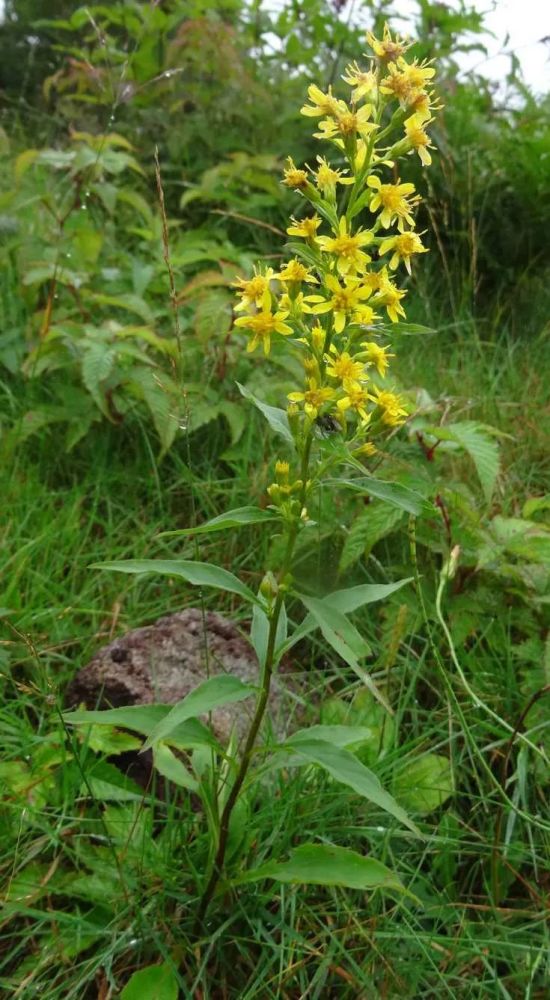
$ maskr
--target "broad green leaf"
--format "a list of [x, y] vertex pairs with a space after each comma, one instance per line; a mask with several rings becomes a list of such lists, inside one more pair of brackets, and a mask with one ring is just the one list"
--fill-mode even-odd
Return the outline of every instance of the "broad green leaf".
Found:
[[172, 445], [179, 426], [179, 398], [180, 394], [174, 382], [165, 375], [144, 365], [136, 365], [131, 370], [129, 382], [137, 387], [136, 391], [141, 395], [152, 416], [155, 427], [161, 443], [161, 455], [165, 454]]
[[285, 745], [308, 762], [316, 764], [325, 770], [337, 781], [351, 788], [360, 795], [388, 813], [420, 837], [420, 832], [404, 810], [382, 786], [377, 776], [358, 760], [356, 756], [347, 749], [335, 746], [325, 741], [316, 739], [307, 739], [304, 735], [294, 743], [291, 737]]
[[243, 525], [255, 524], [278, 520], [279, 515], [275, 511], [251, 506], [245, 506], [224, 513], [200, 525], [185, 529], [162, 532], [156, 537], [163, 538], [169, 537], [188, 536], [198, 534], [207, 534]]
[[295, 849], [287, 862], [270, 862], [257, 869], [249, 871], [232, 883], [237, 884], [258, 881], [266, 878], [289, 884], [307, 884], [337, 886], [366, 891], [380, 889], [402, 892], [407, 892], [397, 875], [379, 861], [373, 858], [363, 856], [349, 849], [331, 845], [311, 844], [304, 844]]
[[158, 743], [153, 748], [153, 763], [155, 768], [161, 775], [180, 787], [182, 787], [194, 792], [198, 791], [198, 783], [187, 769], [183, 763], [173, 752], [169, 747], [162, 743]]
[[94, 798], [103, 801], [125, 802], [142, 801], [146, 793], [134, 782], [115, 767], [106, 761], [101, 761], [92, 768], [87, 774], [87, 780], [81, 784], [80, 793], [81, 797], [89, 797], [90, 789]]
[[179, 985], [172, 966], [168, 962], [161, 965], [149, 966], [134, 973], [120, 995], [120, 1000], [178, 1000], [179, 990]]
[[281, 436], [290, 444], [294, 447], [294, 440], [290, 428], [286, 412], [282, 409], [265, 404], [255, 396], [244, 386], [237, 382], [237, 385], [242, 395], [249, 400], [262, 412], [273, 431]]
[[170, 710], [170, 706], [158, 704], [127, 706], [117, 708], [101, 710], [77, 710], [63, 713], [64, 722], [70, 725], [96, 725], [114, 726], [131, 730], [147, 736], [152, 730], [165, 716]]
[[132, 750], [138, 750], [141, 746], [142, 740], [138, 737], [119, 730], [112, 726], [94, 725], [90, 729], [87, 735], [86, 743], [94, 752], [101, 753], [108, 755], [117, 755]]
[[154, 324], [154, 316], [149, 305], [139, 296], [132, 293], [124, 293], [117, 296], [95, 292], [88, 295], [90, 299], [100, 305], [109, 306], [115, 309], [119, 309], [124, 311], [128, 311], [139, 316], [146, 324]]
[[[173, 706], [157, 704], [131, 706], [102, 710], [80, 710], [64, 713], [63, 717], [66, 724], [73, 725], [114, 726], [133, 731], [147, 737], [171, 711]], [[191, 718], [174, 728], [168, 741], [172, 745], [180, 749], [186, 749], [198, 747], [218, 747], [217, 742], [208, 727], [197, 719]]]
[[522, 511], [523, 518], [529, 519], [536, 513], [542, 511], [550, 510], [550, 494], [546, 494], [545, 496], [537, 497], [532, 497], [525, 501]]
[[180, 577], [192, 585], [200, 587], [210, 587], [239, 595], [251, 603], [256, 603], [258, 599], [251, 590], [229, 571], [211, 564], [186, 560], [146, 559], [136, 560], [114, 561], [92, 564], [91, 568], [138, 575], [151, 574]]
[[491, 502], [493, 493], [500, 467], [499, 448], [497, 443], [484, 426], [474, 421], [464, 421], [440, 427], [429, 428], [428, 432], [439, 439], [453, 441], [460, 445], [467, 453], [474, 463], [487, 503]]
[[433, 508], [420, 493], [398, 483], [386, 482], [367, 475], [363, 475], [353, 479], [336, 479], [326, 481], [326, 485], [337, 487], [342, 486], [360, 493], [365, 496], [375, 497], [408, 513], [418, 516], [424, 512], [431, 512]]
[[366, 507], [354, 521], [345, 540], [340, 559], [339, 571], [343, 572], [348, 569], [360, 559], [367, 556], [375, 544], [383, 538], [393, 532], [403, 520], [404, 514], [403, 510], [394, 506], [390, 506], [386, 501], [375, 500]]
[[247, 419], [245, 409], [240, 402], [235, 402], [231, 400], [222, 400], [218, 405], [219, 414], [224, 417], [229, 427], [232, 445], [237, 444], [241, 438], [247, 423]]
[[116, 356], [116, 352], [101, 341], [91, 342], [82, 357], [81, 368], [83, 382], [99, 408], [103, 413], [107, 412], [105, 400], [100, 388], [101, 383], [106, 380], [112, 371]]
[[427, 815], [443, 805], [454, 792], [453, 778], [450, 761], [446, 756], [433, 753], [427, 753], [416, 759], [407, 759], [401, 772], [397, 774], [394, 783], [394, 790], [406, 807], [414, 813], [421, 815]]
[[143, 750], [150, 748], [153, 744], [163, 740], [168, 740], [172, 732], [185, 721], [208, 713], [221, 706], [240, 701], [256, 693], [256, 688], [251, 685], [245, 684], [235, 676], [228, 674], [222, 674], [208, 679], [199, 685], [183, 699], [175, 705], [150, 733], [144, 745]]

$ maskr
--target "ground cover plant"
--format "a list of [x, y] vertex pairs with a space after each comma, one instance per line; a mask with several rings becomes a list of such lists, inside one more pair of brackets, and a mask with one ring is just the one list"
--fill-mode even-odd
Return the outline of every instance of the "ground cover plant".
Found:
[[[7, 995], [60, 997], [358, 997], [543, 997], [547, 972], [548, 768], [549, 579], [547, 262], [536, 233], [548, 195], [538, 157], [546, 142], [544, 116], [529, 96], [500, 118], [484, 86], [446, 90], [446, 75], [467, 11], [446, 26], [442, 5], [419, 4], [420, 44], [401, 57], [373, 10], [375, 64], [394, 89], [419, 72], [423, 83], [400, 93], [404, 105], [431, 81], [431, 57], [437, 57], [444, 110], [430, 129], [437, 151], [428, 170], [399, 137], [425, 125], [404, 107], [385, 119], [359, 30], [320, 3], [296, 36], [304, 47], [255, 62], [256, 85], [282, 88], [289, 140], [260, 142], [262, 115], [255, 118], [255, 150], [227, 116], [224, 136], [210, 133], [182, 198], [174, 151], [189, 141], [168, 128], [155, 163], [155, 86], [181, 110], [178, 74], [144, 85], [172, 68], [187, 10], [138, 3], [96, 8], [59, 27], [55, 83], [45, 87], [48, 101], [59, 87], [55, 133], [27, 134], [7, 99], [2, 247], [2, 606], [1, 913], [0, 984]], [[108, 639], [185, 605], [221, 611], [251, 636], [268, 683], [277, 645], [292, 663], [296, 716], [284, 743], [264, 728], [255, 744], [219, 747], [195, 715], [214, 702], [181, 706], [171, 734], [166, 709], [142, 715], [64, 714], [64, 693], [76, 670]], [[210, 30], [230, 36], [247, 69], [273, 19], [261, 10], [252, 41], [246, 13], [235, 5]], [[67, 36], [86, 31], [87, 58], [114, 83], [128, 75], [140, 103], [115, 104], [73, 46], [73, 77], [67, 80]], [[202, 79], [188, 47], [184, 80], [193, 86], [191, 134], [201, 134], [199, 109], [217, 96], [216, 60]], [[153, 744], [155, 768], [145, 790], [123, 771], [118, 754], [138, 751], [146, 738]], [[505, 254], [494, 252], [496, 238], [519, 203], [535, 222]], [[265, 689], [249, 691], [229, 676], [208, 680], [201, 697], [248, 696], [261, 716]], [[411, 183], [431, 194], [399, 232], [383, 196], [405, 209]], [[364, 130], [357, 148], [338, 128], [352, 88]], [[334, 308], [339, 291], [357, 292], [366, 273], [383, 285], [360, 297], [351, 317]], [[393, 255], [415, 233], [429, 250], [408, 268]], [[90, 110], [69, 137], [63, 130], [63, 101], [75, 116], [75, 93]], [[502, 176], [494, 217], [482, 194], [495, 163]], [[302, 138], [305, 120], [329, 139], [332, 156]], [[198, 35], [209, 5], [199, 5], [185, 38]], [[341, 46], [338, 73], [332, 73], [331, 25]], [[296, 110], [314, 78], [326, 83], [311, 92], [302, 120]], [[305, 11], [300, 3], [279, 27], [282, 36]], [[457, 126], [466, 119], [484, 123], [477, 137]], [[308, 239], [303, 220], [314, 214], [318, 243]], [[387, 310], [403, 303], [408, 316], [393, 324]], [[314, 29], [327, 44], [307, 54]], [[469, 182], [467, 163], [476, 155], [481, 169]], [[230, 317], [233, 282], [243, 305]], [[114, 562], [126, 574], [89, 568]], [[282, 569], [292, 539], [291, 579]], [[86, 356], [97, 351], [96, 377]], [[525, 142], [511, 142], [519, 122]], [[287, 226], [292, 246], [280, 253]]]

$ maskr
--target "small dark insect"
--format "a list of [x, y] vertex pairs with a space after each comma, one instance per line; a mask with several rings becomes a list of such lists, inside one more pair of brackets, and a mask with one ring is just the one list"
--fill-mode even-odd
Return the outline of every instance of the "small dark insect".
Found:
[[322, 436], [328, 436], [341, 430], [341, 426], [335, 418], [329, 414], [321, 415], [316, 418], [316, 425]]

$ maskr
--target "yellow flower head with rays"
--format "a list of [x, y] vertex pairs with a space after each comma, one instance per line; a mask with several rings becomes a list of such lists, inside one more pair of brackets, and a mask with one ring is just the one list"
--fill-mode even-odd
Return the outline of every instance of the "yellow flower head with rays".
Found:
[[374, 237], [372, 232], [359, 229], [353, 234], [349, 231], [346, 216], [340, 218], [338, 235], [334, 237], [319, 236], [316, 242], [324, 253], [328, 253], [336, 257], [338, 272], [343, 275], [365, 270], [367, 264], [371, 262], [371, 257], [361, 249], [371, 243]]
[[389, 358], [396, 356], [389, 352], [388, 347], [383, 347], [375, 342], [370, 341], [368, 342], [362, 342], [361, 346], [364, 350], [367, 363], [372, 365], [377, 369], [378, 373], [381, 377], [385, 377], [387, 369], [389, 365]]
[[288, 235], [301, 237], [310, 240], [314, 238], [322, 221], [318, 215], [315, 215], [298, 221], [291, 216], [291, 226], [287, 228]]
[[413, 255], [427, 252], [427, 248], [423, 246], [419, 235], [412, 231], [408, 230], [400, 234], [386, 239], [381, 244], [379, 248], [380, 255], [383, 255], [392, 250], [392, 256], [390, 260], [390, 268], [395, 270], [402, 260], [409, 274], [411, 273], [411, 267], [410, 260]]
[[409, 197], [415, 192], [415, 186], [411, 183], [383, 184], [377, 175], [371, 175], [367, 180], [368, 186], [372, 188], [374, 193], [370, 203], [370, 211], [375, 212], [380, 209], [380, 220], [383, 227], [388, 229], [396, 219], [398, 227], [402, 232], [406, 223], [414, 227], [414, 220], [411, 213], [417, 202]]
[[346, 382], [355, 382], [359, 383], [367, 379], [367, 375], [365, 367], [362, 361], [355, 360], [347, 350], [339, 353], [336, 347], [332, 345], [329, 354], [325, 355], [326, 368], [326, 372], [329, 377], [337, 380], [343, 384]]
[[350, 86], [354, 88], [351, 94], [352, 103], [356, 103], [365, 98], [375, 98], [377, 89], [377, 78], [376, 73], [371, 70], [365, 71], [361, 70], [357, 63], [357, 61], [348, 65], [342, 79]]
[[302, 403], [306, 414], [313, 419], [317, 417], [319, 410], [334, 397], [334, 390], [328, 387], [322, 387], [314, 377], [308, 380], [308, 388], [301, 392], [292, 392], [288, 394], [288, 399], [296, 403]]
[[246, 328], [252, 332], [252, 338], [247, 346], [247, 351], [252, 352], [261, 342], [263, 346], [264, 354], [269, 355], [272, 335], [275, 333], [284, 336], [290, 336], [293, 332], [292, 328], [284, 322], [288, 315], [288, 311], [279, 311], [273, 314], [269, 308], [264, 308], [254, 314], [238, 318], [235, 322], [235, 326]]
[[371, 293], [369, 289], [363, 286], [358, 278], [345, 277], [342, 285], [333, 274], [327, 274], [325, 280], [329, 298], [319, 295], [308, 296], [307, 301], [312, 304], [312, 312], [316, 314], [333, 313], [334, 331], [338, 334], [342, 332], [347, 322], [362, 322], [355, 315], [362, 305], [363, 300], [369, 297]]
[[272, 268], [267, 268], [263, 274], [255, 269], [253, 277], [247, 280], [239, 277], [232, 285], [238, 289], [238, 293], [241, 297], [241, 301], [234, 307], [236, 312], [248, 309], [252, 306], [261, 307], [266, 292], [269, 292], [271, 279], [275, 276]]

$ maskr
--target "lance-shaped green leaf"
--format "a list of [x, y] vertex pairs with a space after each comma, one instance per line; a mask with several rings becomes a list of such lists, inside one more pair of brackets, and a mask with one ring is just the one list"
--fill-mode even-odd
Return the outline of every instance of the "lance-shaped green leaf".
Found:
[[246, 506], [229, 511], [214, 518], [205, 523], [191, 528], [161, 532], [156, 537], [160, 538], [192, 536], [198, 534], [208, 534], [241, 526], [276, 521], [279, 516], [276, 511], [250, 506]]
[[[115, 727], [130, 730], [146, 737], [161, 723], [172, 710], [173, 706], [158, 704], [127, 706], [112, 709], [98, 710], [79, 710], [64, 713], [63, 718], [67, 725], [85, 725]], [[179, 749], [189, 749], [204, 747], [219, 749], [219, 745], [209, 728], [195, 718], [190, 718], [178, 726], [171, 732], [168, 742]]]
[[[412, 576], [390, 584], [366, 584], [337, 591], [323, 598], [324, 603], [344, 614], [350, 613], [369, 603], [373, 603], [388, 597], [406, 584], [412, 581]], [[299, 641], [319, 627], [318, 621], [310, 612], [303, 621], [295, 630], [278, 652], [280, 657]]]
[[304, 844], [295, 849], [288, 860], [284, 862], [270, 862], [258, 868], [246, 872], [233, 881], [233, 885], [269, 879], [288, 884], [303, 884], [337, 886], [366, 891], [382, 889], [409, 894], [396, 874], [379, 861], [373, 858], [363, 856], [352, 850], [332, 845], [314, 844]]
[[260, 400], [244, 386], [237, 382], [237, 385], [242, 395], [253, 403], [263, 414], [273, 431], [281, 436], [290, 444], [294, 447], [294, 441], [286, 412], [282, 409], [264, 403]]
[[153, 763], [155, 768], [161, 775], [180, 787], [182, 787], [194, 792], [198, 791], [198, 782], [188, 770], [183, 763], [173, 752], [170, 748], [163, 743], [159, 743], [154, 746], [153, 751]]
[[256, 603], [258, 599], [253, 592], [232, 573], [220, 567], [211, 564], [187, 560], [147, 559], [133, 559], [92, 564], [91, 568], [138, 575], [151, 574], [180, 577], [195, 586], [204, 587], [210, 587], [237, 594], [251, 603]]
[[308, 739], [305, 735], [294, 742], [291, 737], [285, 745], [306, 761], [318, 765], [329, 773], [334, 779], [343, 784], [388, 813], [420, 837], [420, 832], [404, 810], [382, 786], [377, 776], [369, 769], [349, 750], [318, 739]]
[[499, 446], [494, 439], [494, 432], [492, 428], [474, 421], [462, 421], [441, 427], [433, 427], [427, 428], [428, 432], [440, 440], [451, 441], [456, 443], [465, 450], [474, 463], [487, 503], [491, 501], [500, 468]]
[[185, 721], [208, 713], [224, 705], [240, 701], [256, 693], [256, 688], [251, 685], [245, 684], [235, 676], [227, 674], [222, 674], [208, 679], [198, 686], [183, 699], [175, 705], [150, 733], [144, 745], [143, 751], [162, 740], [170, 741], [170, 734]]
[[409, 513], [419, 517], [423, 512], [428, 513], [433, 512], [433, 506], [419, 493], [401, 484], [388, 482], [364, 474], [353, 479], [334, 479], [326, 481], [325, 485], [329, 486], [349, 488], [364, 495], [373, 496]]
[[376, 698], [386, 709], [389, 713], [393, 714], [389, 704], [368, 673], [360, 665], [359, 660], [370, 653], [370, 647], [353, 624], [337, 609], [331, 606], [328, 601], [299, 595], [302, 602], [313, 617], [326, 640], [340, 657], [348, 664]]

